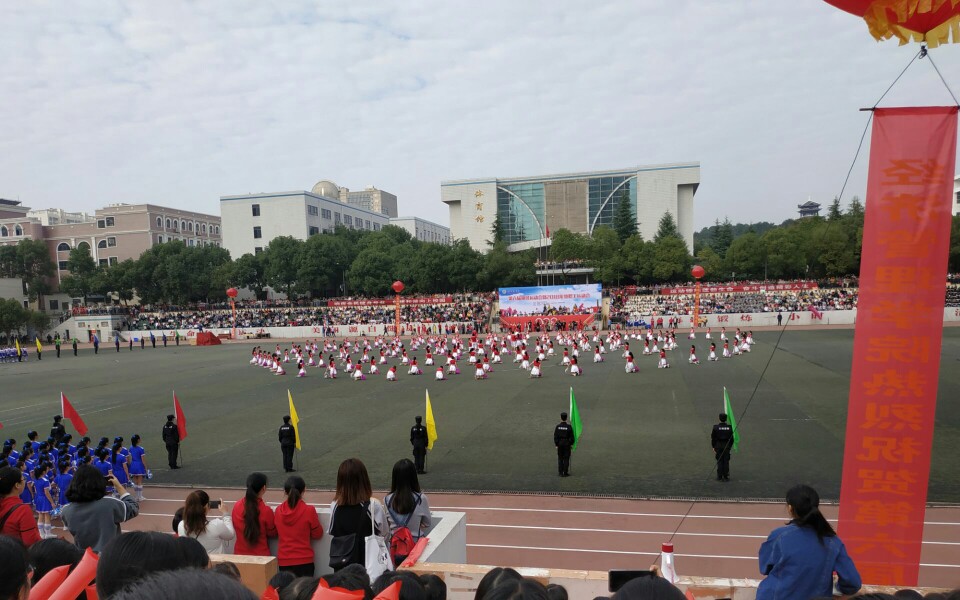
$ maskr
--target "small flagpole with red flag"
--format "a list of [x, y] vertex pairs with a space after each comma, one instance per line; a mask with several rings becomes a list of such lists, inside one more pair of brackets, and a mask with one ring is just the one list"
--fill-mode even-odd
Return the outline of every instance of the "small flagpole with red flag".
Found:
[[174, 390], [173, 394], [174, 406], [174, 412], [177, 423], [178, 433], [181, 442], [187, 437], [186, 419], [181, 406]]
[[69, 419], [80, 436], [85, 436], [88, 430], [86, 425], [76, 410], [69, 401], [63, 392], [61, 392], [61, 414], [65, 419]]

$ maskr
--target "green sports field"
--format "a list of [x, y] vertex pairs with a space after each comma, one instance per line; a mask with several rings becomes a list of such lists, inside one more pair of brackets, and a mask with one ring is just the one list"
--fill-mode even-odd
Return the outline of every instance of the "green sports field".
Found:
[[[670, 354], [672, 369], [657, 370], [654, 357], [637, 357], [640, 374], [626, 375], [619, 354], [608, 354], [606, 363], [595, 365], [584, 355], [584, 377], [566, 376], [557, 359], [546, 364], [542, 380], [531, 380], [508, 359], [485, 381], [474, 381], [470, 368], [444, 382], [434, 382], [430, 368], [424, 376], [411, 377], [400, 367], [398, 383], [388, 383], [382, 374], [361, 382], [322, 379], [322, 369], [310, 369], [308, 378], [297, 379], [293, 363], [284, 377], [248, 364], [251, 344], [196, 348], [187, 346], [115, 352], [112, 345], [96, 355], [84, 349], [76, 359], [67, 349], [58, 361], [49, 349], [41, 362], [0, 365], [0, 435], [23, 442], [30, 428], [47, 435], [62, 389], [90, 426], [89, 437], [142, 434], [155, 483], [241, 486], [249, 471], [264, 471], [278, 484], [283, 478], [277, 430], [287, 409], [288, 388], [299, 412], [303, 450], [297, 456], [299, 470], [312, 488], [331, 488], [341, 459], [357, 455], [367, 464], [376, 487], [388, 487], [391, 467], [397, 459], [410, 456], [409, 431], [414, 416], [423, 413], [425, 389], [429, 389], [439, 433], [422, 485], [432, 490], [507, 490], [665, 497], [776, 498], [797, 481], [809, 482], [827, 498], [838, 498], [853, 330], [785, 331], [762, 380], [779, 332], [759, 332], [753, 353], [716, 363], [688, 366], [685, 344]], [[960, 461], [955, 450], [960, 444], [960, 329], [945, 329], [929, 499], [938, 502], [960, 502]], [[722, 407], [722, 387], [727, 386], [740, 421], [741, 447], [731, 461], [732, 482], [716, 483], [708, 434]], [[566, 409], [572, 384], [584, 423], [582, 442], [572, 458], [572, 478], [558, 478], [552, 432], [561, 411]], [[187, 413], [189, 436], [182, 446], [185, 469], [168, 471], [159, 431], [171, 409], [174, 389]], [[701, 359], [707, 358], [703, 338], [697, 340]]]

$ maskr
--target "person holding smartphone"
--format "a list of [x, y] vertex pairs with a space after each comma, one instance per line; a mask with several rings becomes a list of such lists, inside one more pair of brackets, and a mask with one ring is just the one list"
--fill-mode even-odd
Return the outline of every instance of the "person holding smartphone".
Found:
[[[72, 535], [77, 546], [82, 549], [90, 548], [99, 553], [107, 543], [121, 533], [120, 524], [137, 516], [140, 509], [139, 504], [115, 477], [111, 474], [106, 477], [94, 466], [84, 465], [78, 468], [65, 495], [70, 504], [63, 508], [61, 516], [65, 525]], [[108, 485], [114, 489], [118, 497], [107, 496]]]
[[[177, 532], [179, 536], [195, 538], [200, 542], [209, 554], [222, 554], [226, 552], [228, 543], [236, 538], [236, 533], [229, 510], [222, 509], [222, 499], [212, 501], [204, 490], [195, 490], [186, 496], [182, 520], [178, 526]], [[220, 509], [223, 514], [218, 518], [210, 519], [209, 514], [211, 509], [215, 510]]]

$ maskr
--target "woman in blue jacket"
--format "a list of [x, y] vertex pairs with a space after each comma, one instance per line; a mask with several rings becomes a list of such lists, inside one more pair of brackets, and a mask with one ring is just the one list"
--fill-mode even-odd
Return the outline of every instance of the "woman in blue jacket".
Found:
[[845, 595], [852, 595], [861, 588], [861, 578], [844, 545], [826, 519], [819, 511], [819, 496], [813, 488], [805, 485], [798, 485], [787, 491], [786, 500], [791, 521], [785, 526], [775, 529], [761, 546], [759, 554], [760, 571], [767, 577], [760, 582], [756, 596], [757, 600], [774, 600], [807, 599], [815, 597], [829, 597], [833, 595], [833, 572], [838, 574], [838, 590]]

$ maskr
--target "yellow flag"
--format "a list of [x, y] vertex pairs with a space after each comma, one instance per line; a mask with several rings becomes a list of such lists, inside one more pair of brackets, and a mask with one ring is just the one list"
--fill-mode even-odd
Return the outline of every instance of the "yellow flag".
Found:
[[16, 354], [18, 356], [20, 356], [22, 352], [19, 342], [19, 338], [15, 338], [15, 342]]
[[34, 339], [36, 339], [36, 344], [38, 352], [42, 352], [42, 346], [40, 341], [38, 337]]
[[438, 438], [433, 412], [428, 390], [426, 392], [426, 404], [425, 415], [428, 440], [427, 448], [432, 450], [434, 443]]
[[294, 405], [290, 391], [288, 389], [289, 410], [291, 419], [291, 423], [295, 431], [296, 445], [297, 450], [301, 450], [301, 446], [298, 423], [300, 422]]

